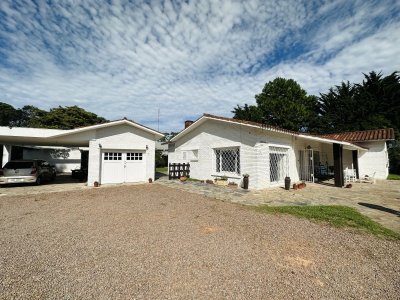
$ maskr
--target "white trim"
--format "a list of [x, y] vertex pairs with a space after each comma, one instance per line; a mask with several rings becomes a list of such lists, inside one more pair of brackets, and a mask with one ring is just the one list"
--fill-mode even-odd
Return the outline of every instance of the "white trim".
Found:
[[76, 129], [68, 130], [67, 131], [60, 134], [49, 136], [49, 138], [55, 138], [73, 134], [75, 134], [88, 131], [93, 130], [110, 127], [119, 125], [123, 125], [123, 124], [138, 128], [142, 130], [156, 135], [160, 137], [164, 137], [164, 134], [162, 134], [156, 131], [136, 123], [132, 122], [128, 120], [117, 120], [119, 121], [114, 121], [106, 123], [94, 125]]
[[243, 178], [241, 176], [236, 174], [237, 173], [233, 174], [228, 173], [224, 174], [214, 173], [210, 175], [213, 177], [225, 177], [235, 179], [239, 179]]
[[293, 148], [290, 146], [278, 144], [268, 143], [267, 144], [268, 147], [272, 147], [283, 148], [289, 149]]
[[218, 149], [216, 150], [222, 149], [239, 148], [241, 147], [241, 143], [232, 143], [234, 144], [225, 145], [227, 144], [221, 145], [222, 144], [215, 145], [211, 145], [210, 148], [214, 149], [212, 150]]

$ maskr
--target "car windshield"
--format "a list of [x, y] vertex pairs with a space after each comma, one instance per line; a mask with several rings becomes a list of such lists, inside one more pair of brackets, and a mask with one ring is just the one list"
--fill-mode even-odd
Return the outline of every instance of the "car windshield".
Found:
[[33, 162], [31, 161], [10, 161], [12, 162], [7, 162], [5, 166], [3, 167], [6, 169], [26, 169], [33, 168]]

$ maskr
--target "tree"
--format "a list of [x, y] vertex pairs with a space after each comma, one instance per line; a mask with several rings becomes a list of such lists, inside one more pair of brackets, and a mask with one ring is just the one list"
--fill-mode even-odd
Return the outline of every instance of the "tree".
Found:
[[28, 105], [27, 105], [18, 111], [20, 111], [20, 117], [17, 125], [16, 126], [26, 127], [37, 128], [45, 127], [43, 123], [42, 124], [43, 120], [44, 119], [48, 112], [40, 109], [34, 106]]
[[19, 112], [12, 106], [6, 103], [0, 102], [0, 126], [12, 126], [13, 122], [15, 122], [18, 118]]
[[263, 120], [262, 112], [261, 111], [257, 106], [245, 104], [243, 107], [238, 105], [234, 108], [235, 109], [231, 112], [234, 113], [234, 118], [237, 119], [250, 121], [257, 122], [261, 123]]
[[347, 81], [348, 82], [343, 82], [339, 85], [329, 89], [329, 92], [325, 94], [321, 93], [317, 104], [319, 117], [316, 125], [312, 129], [317, 132], [324, 133], [340, 132], [348, 130], [359, 130], [356, 113], [357, 109], [357, 106], [354, 100], [354, 97], [356, 93], [356, 86]]
[[328, 93], [320, 95], [318, 103], [319, 120], [317, 128], [313, 128], [317, 131], [326, 133], [359, 130], [365, 130], [391, 127], [400, 128], [400, 117], [398, 113], [400, 110], [400, 82], [399, 77], [396, 72], [384, 78], [381, 73], [371, 72], [368, 74], [364, 74], [365, 79], [359, 84], [352, 84], [343, 81], [340, 85], [330, 89]]
[[308, 131], [309, 127], [314, 123], [317, 115], [316, 111], [317, 97], [308, 95], [294, 79], [286, 79], [278, 77], [272, 81], [266, 83], [261, 93], [255, 96], [257, 106], [246, 104], [242, 107], [238, 105], [233, 109], [234, 118], [264, 123], [296, 131]]
[[64, 107], [60, 106], [56, 108], [52, 108], [49, 112], [30, 105], [25, 106], [21, 109], [16, 109], [12, 106], [8, 104], [0, 102], [0, 126], [28, 127], [35, 128], [46, 128], [69, 129], [93, 125], [106, 122], [108, 121], [104, 118], [100, 117], [77, 106]]
[[93, 113], [85, 110], [77, 106], [64, 107], [60, 106], [59, 107], [50, 109], [50, 111], [45, 114], [41, 122], [42, 126], [47, 128], [66, 129], [70, 129], [92, 125], [107, 122], [105, 118], [100, 117]]
[[380, 73], [372, 71], [368, 74], [364, 74], [364, 79], [362, 83], [354, 84], [347, 82], [342, 82], [341, 85], [331, 88], [328, 93], [320, 95], [318, 103], [318, 110], [319, 114], [318, 121], [313, 130], [318, 132], [325, 133], [375, 129], [392, 127], [395, 131], [396, 141], [389, 150], [390, 164], [392, 171], [400, 174], [400, 139], [399, 135], [400, 125], [400, 78], [397, 71], [385, 77]]

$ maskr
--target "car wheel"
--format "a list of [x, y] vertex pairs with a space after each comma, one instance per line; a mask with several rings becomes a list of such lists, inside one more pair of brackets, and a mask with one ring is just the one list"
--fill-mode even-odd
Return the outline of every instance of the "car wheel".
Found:
[[42, 178], [40, 177], [39, 176], [36, 180], [35, 184], [37, 185], [41, 185], [42, 181]]

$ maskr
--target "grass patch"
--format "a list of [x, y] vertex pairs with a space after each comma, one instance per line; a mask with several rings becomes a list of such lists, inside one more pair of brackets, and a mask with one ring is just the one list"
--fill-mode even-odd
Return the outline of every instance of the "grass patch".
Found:
[[288, 214], [307, 219], [325, 222], [337, 227], [350, 227], [371, 233], [375, 235], [382, 236], [394, 239], [400, 239], [400, 234], [384, 227], [378, 223], [363, 215], [353, 208], [345, 206], [334, 205], [330, 206], [324, 206], [320, 205], [316, 206], [265, 206], [256, 207], [257, 211], [265, 213], [278, 214]]
[[156, 172], [167, 174], [168, 174], [168, 167], [158, 167], [160, 168], [156, 168]]
[[188, 179], [187, 177], [187, 181], [197, 182], [201, 181], [201, 180], [189, 177]]
[[396, 174], [389, 174], [387, 178], [389, 180], [400, 180], [400, 175]]

